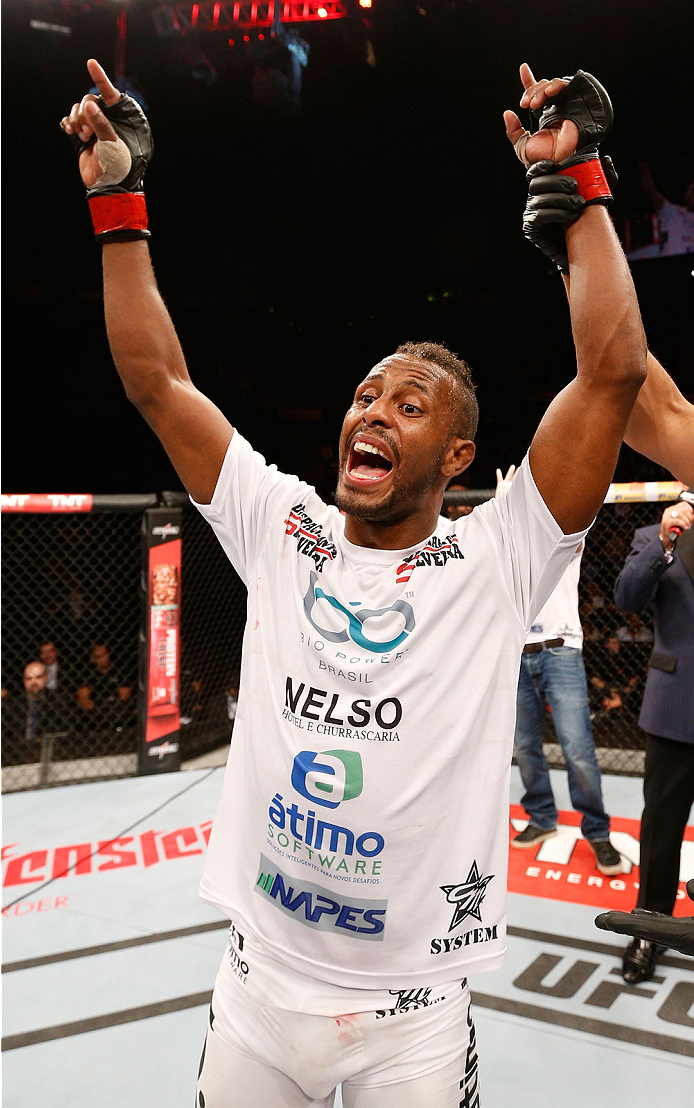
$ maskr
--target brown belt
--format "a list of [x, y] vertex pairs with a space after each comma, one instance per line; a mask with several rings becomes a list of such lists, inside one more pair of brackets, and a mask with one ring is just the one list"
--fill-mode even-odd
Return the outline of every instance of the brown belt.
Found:
[[559, 647], [564, 644], [564, 638], [556, 638], [539, 642], [526, 644], [523, 649], [523, 653], [536, 653], [548, 648]]

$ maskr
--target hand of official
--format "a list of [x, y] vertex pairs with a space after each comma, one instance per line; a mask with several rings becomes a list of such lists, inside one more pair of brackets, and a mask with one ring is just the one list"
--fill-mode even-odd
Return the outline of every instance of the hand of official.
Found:
[[496, 471], [496, 477], [497, 483], [495, 493], [495, 498], [497, 498], [511, 486], [516, 470], [516, 465], [511, 465], [507, 471], [506, 476], [502, 475], [501, 469], [497, 468]]
[[[596, 916], [595, 923], [598, 928], [654, 942], [688, 955], [694, 955], [694, 916], [684, 917], [675, 917], [638, 908], [629, 913], [612, 911]], [[686, 887], [689, 898], [694, 901], [694, 880], [690, 880]]]
[[87, 94], [61, 121], [60, 126], [76, 147], [79, 157], [79, 169], [87, 194], [97, 239], [101, 241], [118, 241], [149, 237], [143, 187], [144, 174], [152, 154], [152, 140], [148, 122], [139, 104], [132, 97], [119, 93], [95, 58], [87, 62], [88, 73], [99, 90], [100, 95]]
[[660, 540], [663, 546], [669, 548], [673, 546], [669, 533], [674, 529], [682, 532], [690, 530], [694, 522], [694, 510], [689, 503], [678, 502], [667, 507], [662, 516], [659, 535]]

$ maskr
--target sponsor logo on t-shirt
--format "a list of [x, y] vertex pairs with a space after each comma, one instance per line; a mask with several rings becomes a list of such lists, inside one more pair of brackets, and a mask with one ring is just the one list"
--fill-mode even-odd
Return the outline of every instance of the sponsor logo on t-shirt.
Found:
[[[473, 861], [466, 880], [453, 884], [440, 886], [441, 891], [445, 893], [447, 901], [455, 907], [448, 930], [449, 934], [469, 917], [476, 919], [482, 924], [481, 909], [488, 885], [495, 875], [481, 876], [476, 861]], [[498, 938], [497, 925], [476, 927], [452, 938], [433, 938], [430, 942], [430, 955], [437, 955], [449, 953], [471, 945], [488, 942]]]
[[365, 884], [379, 884], [382, 863], [380, 857], [386, 842], [381, 832], [371, 830], [357, 833], [350, 826], [320, 818], [326, 815], [325, 808], [333, 809], [359, 796], [363, 788], [363, 769], [360, 755], [354, 751], [339, 750], [319, 751], [303, 750], [295, 757], [291, 772], [291, 782], [294, 790], [309, 801], [311, 806], [307, 808], [296, 802], [286, 803], [282, 792], [276, 792], [268, 807], [267, 843], [280, 858], [290, 858], [292, 863], [311, 868], [335, 881]]
[[486, 892], [487, 886], [495, 875], [481, 877], [476, 863], [474, 859], [466, 880], [466, 881], [451, 885], [441, 886], [441, 890], [446, 893], [446, 900], [455, 906], [451, 922], [449, 928], [449, 932], [453, 930], [467, 917], [471, 916], [482, 922], [480, 911]]
[[361, 757], [358, 752], [346, 750], [331, 750], [320, 753], [304, 749], [295, 757], [292, 770], [291, 779], [293, 788], [308, 800], [330, 808], [337, 808], [340, 803], [359, 796], [363, 788], [363, 775]]
[[321, 572], [327, 560], [334, 560], [337, 556], [337, 549], [334, 544], [327, 539], [320, 526], [306, 513], [304, 505], [300, 503], [294, 506], [290, 511], [285, 523], [286, 529], [285, 534], [294, 537], [298, 551], [314, 561], [317, 571]]
[[[351, 641], [361, 648], [374, 653], [389, 653], [396, 649], [414, 629], [416, 621], [413, 608], [408, 602], [398, 599], [390, 606], [377, 609], [358, 607], [360, 601], [351, 601], [349, 608], [319, 587], [317, 574], [312, 571], [303, 603], [305, 615], [312, 626], [326, 641], [333, 643], [347, 643]], [[319, 602], [325, 602], [331, 611]], [[326, 629], [325, 622], [330, 624]]]
[[[379, 832], [369, 831], [357, 835], [348, 827], [318, 818], [314, 810], [303, 812], [296, 803], [285, 806], [282, 794], [276, 792], [269, 806], [270, 832], [273, 826], [284, 831], [288, 824], [290, 835], [282, 836], [287, 842], [281, 842], [279, 835], [280, 847], [291, 847], [293, 854], [302, 853], [302, 846], [314, 848], [306, 851], [311, 859], [319, 851], [324, 850], [334, 855], [339, 853], [348, 856], [354, 855], [355, 850], [363, 858], [373, 858], [382, 852], [385, 844], [384, 838]], [[335, 858], [330, 858], [331, 865]]]
[[359, 698], [349, 701], [341, 694], [333, 693], [328, 702], [329, 692], [313, 686], [307, 686], [305, 682], [296, 683], [288, 674], [285, 683], [285, 701], [281, 717], [296, 728], [321, 735], [365, 741], [400, 741], [397, 729], [403, 714], [402, 704], [397, 697], [388, 697], [374, 703], [370, 698]]
[[403, 561], [396, 569], [396, 583], [407, 583], [415, 567], [426, 566], [433, 566], [444, 567], [449, 559], [463, 560], [464, 556], [459, 547], [457, 535], [451, 534], [442, 539], [437, 536], [432, 536], [425, 546], [414, 552]]
[[336, 933], [350, 938], [374, 941], [383, 941], [388, 900], [377, 900], [329, 895], [319, 886], [307, 881], [299, 881], [286, 875], [261, 853], [257, 879], [254, 887], [256, 892], [285, 914], [303, 924], [316, 930]]

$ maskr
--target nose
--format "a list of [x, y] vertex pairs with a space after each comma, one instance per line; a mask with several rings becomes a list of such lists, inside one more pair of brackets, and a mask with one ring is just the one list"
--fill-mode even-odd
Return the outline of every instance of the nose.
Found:
[[388, 426], [392, 426], [392, 412], [390, 403], [385, 393], [373, 400], [363, 413], [363, 421], [368, 426], [373, 426], [377, 425]]

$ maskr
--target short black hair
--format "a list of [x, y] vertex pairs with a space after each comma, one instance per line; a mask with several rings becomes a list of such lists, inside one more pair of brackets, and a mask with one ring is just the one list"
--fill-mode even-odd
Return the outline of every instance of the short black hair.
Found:
[[409, 341], [399, 345], [395, 354], [404, 354], [437, 364], [449, 372], [456, 380], [459, 386], [458, 390], [460, 401], [456, 406], [454, 414], [456, 432], [466, 439], [473, 440], [478, 426], [479, 412], [471, 370], [467, 363], [443, 344], [432, 342], [417, 342]]

